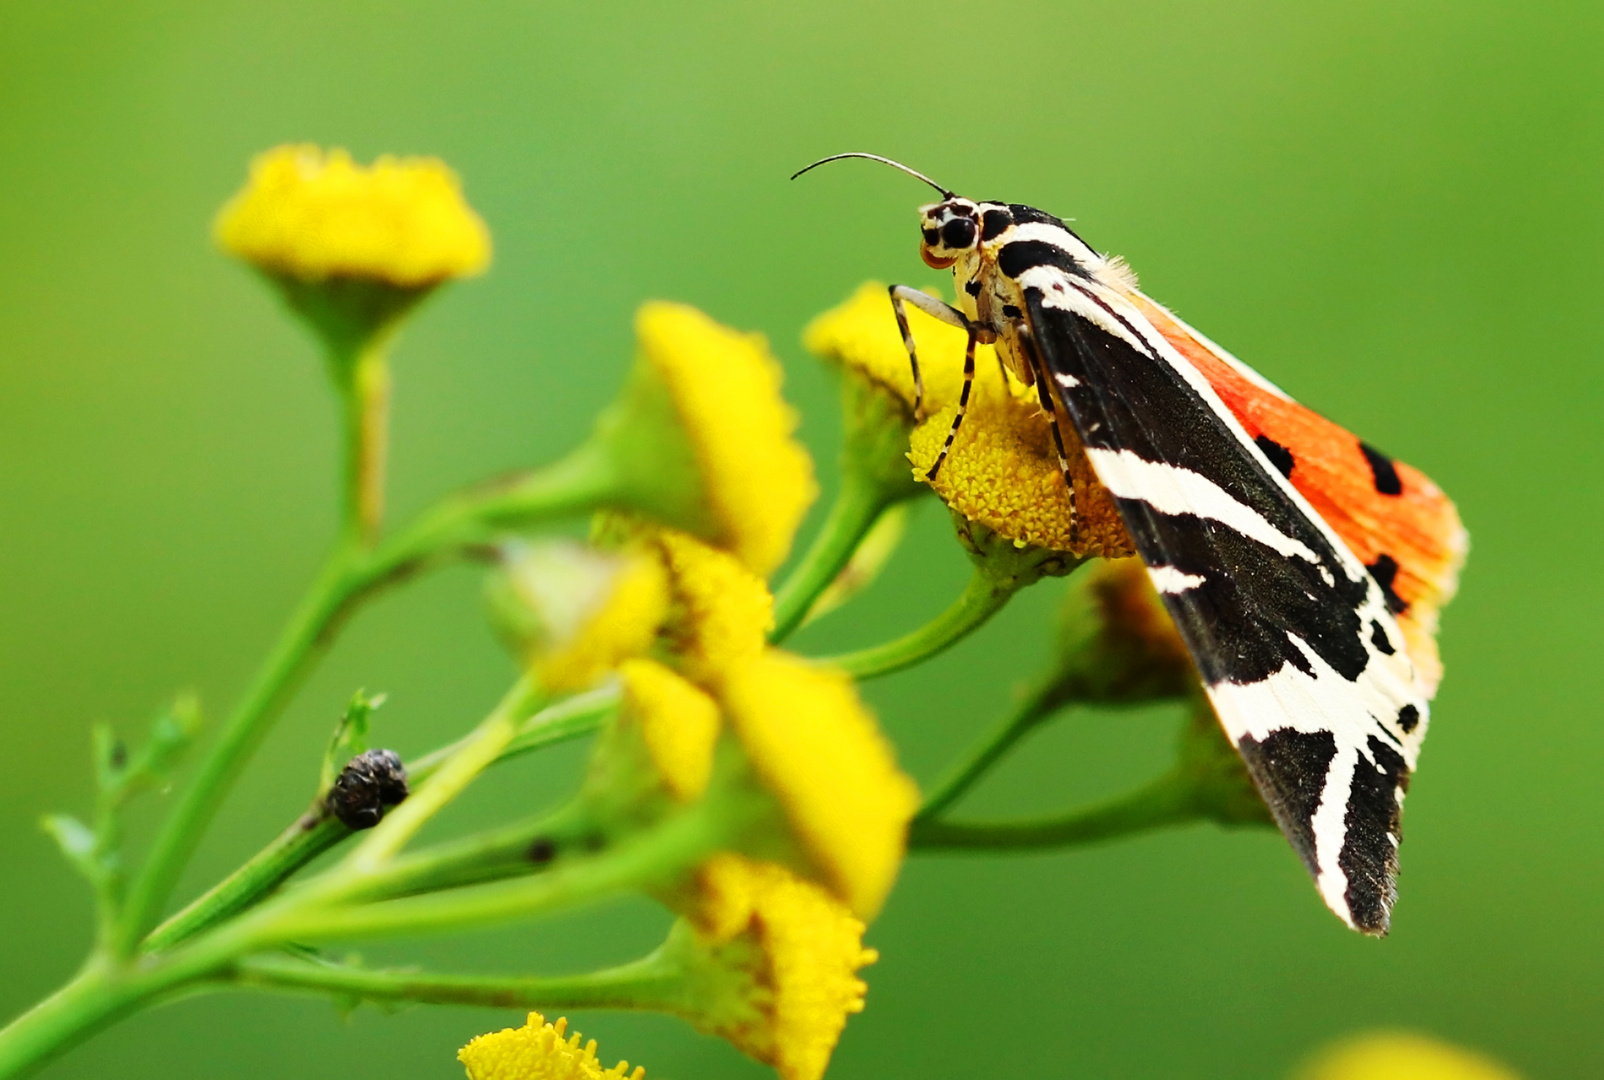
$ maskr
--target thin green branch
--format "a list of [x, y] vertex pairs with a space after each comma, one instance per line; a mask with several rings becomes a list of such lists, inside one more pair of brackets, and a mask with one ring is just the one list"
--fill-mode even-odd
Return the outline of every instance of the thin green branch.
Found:
[[999, 851], [1064, 848], [1086, 846], [1156, 829], [1207, 816], [1199, 804], [1197, 786], [1192, 776], [1179, 768], [1141, 788], [1101, 804], [1063, 814], [998, 822], [955, 822], [936, 819], [917, 819], [910, 827], [908, 844], [911, 851]]
[[1058, 696], [1050, 684], [1033, 688], [1013, 710], [984, 735], [933, 784], [915, 819], [922, 820], [933, 818], [962, 797], [1022, 738], [1051, 715], [1058, 703]]
[[846, 566], [858, 546], [888, 505], [883, 487], [852, 472], [842, 476], [842, 486], [824, 522], [805, 554], [775, 593], [775, 627], [769, 638], [775, 643], [781, 642], [802, 625], [815, 602]]
[[955, 602], [945, 611], [923, 627], [893, 641], [854, 652], [822, 658], [820, 662], [836, 666], [859, 680], [886, 675], [924, 661], [947, 649], [981, 626], [1006, 605], [1017, 590], [1017, 584], [991, 575], [983, 565], [977, 564], [968, 584]]
[[233, 985], [280, 991], [325, 995], [370, 1002], [401, 1002], [467, 1005], [546, 1010], [564, 1008], [662, 1009], [677, 1003], [682, 979], [679, 969], [655, 954], [618, 967], [578, 975], [533, 977], [433, 973], [401, 969], [375, 970], [277, 955], [248, 957], [234, 965], [225, 976]]

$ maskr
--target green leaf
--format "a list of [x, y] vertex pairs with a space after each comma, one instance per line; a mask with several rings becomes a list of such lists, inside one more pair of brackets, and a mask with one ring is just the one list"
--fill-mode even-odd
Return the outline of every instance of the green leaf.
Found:
[[371, 715], [387, 701], [387, 694], [367, 695], [365, 689], [359, 689], [352, 697], [345, 711], [337, 722], [326, 750], [320, 774], [319, 794], [329, 792], [344, 763], [367, 749]]

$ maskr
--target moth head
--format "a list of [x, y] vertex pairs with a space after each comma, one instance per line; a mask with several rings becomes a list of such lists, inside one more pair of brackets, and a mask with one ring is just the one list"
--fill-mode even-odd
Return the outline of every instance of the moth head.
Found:
[[965, 254], [974, 250], [980, 233], [979, 208], [975, 202], [953, 195], [940, 202], [920, 207], [920, 215], [922, 236], [921, 255], [926, 264], [936, 269], [948, 269]]

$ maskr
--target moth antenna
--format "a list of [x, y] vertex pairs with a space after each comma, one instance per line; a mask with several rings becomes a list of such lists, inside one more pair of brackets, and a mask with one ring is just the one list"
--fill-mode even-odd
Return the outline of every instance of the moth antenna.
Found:
[[956, 193], [938, 184], [927, 176], [895, 160], [875, 154], [863, 152], [849, 152], [828, 156], [812, 163], [792, 175], [792, 180], [821, 165], [829, 162], [851, 158], [862, 158], [885, 164], [914, 177], [935, 189], [946, 199], [954, 198]]

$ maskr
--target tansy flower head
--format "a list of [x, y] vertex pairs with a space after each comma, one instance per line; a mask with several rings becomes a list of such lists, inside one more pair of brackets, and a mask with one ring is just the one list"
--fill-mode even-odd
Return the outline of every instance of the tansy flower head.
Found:
[[763, 580], [732, 556], [675, 530], [657, 529], [651, 538], [661, 553], [669, 574], [672, 600], [670, 615], [665, 628], [671, 650], [689, 676], [707, 686], [717, 683], [721, 673], [763, 652], [766, 635], [773, 626], [773, 601]]
[[[804, 331], [804, 344], [813, 354], [840, 364], [844, 369], [865, 379], [902, 402], [911, 418], [914, 396], [910, 358], [898, 328], [885, 284], [871, 280], [860, 287], [847, 301], [815, 318]], [[966, 333], [939, 321], [914, 308], [908, 308], [909, 325], [919, 351], [927, 412], [957, 401], [962, 383], [962, 365], [966, 341]], [[982, 345], [977, 348], [977, 372], [987, 379], [999, 378], [992, 345]]]
[[820, 880], [860, 918], [873, 918], [893, 884], [903, 854], [907, 824], [918, 804], [917, 786], [897, 768], [891, 748], [847, 676], [772, 649], [728, 672], [720, 689], [726, 716], [755, 774], [780, 805], [791, 831]]
[[[978, 380], [957, 439], [930, 486], [953, 510], [1019, 544], [1076, 554], [1119, 557], [1135, 551], [1110, 494], [1096, 479], [1070, 425], [1060, 423], [1075, 490], [1074, 514], [1051, 434], [1050, 421], [1031, 392], [1028, 400], [1002, 383], [993, 365], [993, 380]], [[918, 475], [924, 477], [940, 453], [957, 410], [954, 403], [934, 413], [914, 430], [909, 456]]]
[[824, 1073], [848, 1016], [863, 1009], [866, 986], [856, 972], [877, 959], [875, 951], [863, 947], [864, 924], [824, 889], [777, 864], [721, 853], [705, 863], [698, 875], [699, 910], [691, 917], [696, 933], [675, 932], [668, 946], [692, 977], [687, 1018], [702, 1029], [725, 1038], [742, 1051], [776, 1068], [782, 1080], [818, 1080]]
[[503, 572], [492, 584], [491, 603], [499, 625], [526, 655], [541, 686], [549, 692], [573, 691], [591, 685], [628, 658], [648, 651], [667, 613], [668, 599], [664, 572], [658, 560], [638, 550], [604, 554], [565, 540], [536, 544], [509, 543], [502, 550]]
[[465, 1066], [469, 1080], [630, 1080], [642, 1080], [646, 1072], [639, 1067], [629, 1072], [627, 1062], [621, 1061], [611, 1069], [603, 1070], [595, 1055], [597, 1044], [593, 1039], [581, 1048], [578, 1032], [566, 1037], [567, 1018], [560, 1018], [555, 1025], [547, 1023], [540, 1013], [530, 1012], [525, 1025], [477, 1036], [458, 1052], [458, 1058]]
[[702, 537], [732, 553], [754, 572], [766, 576], [785, 559], [798, 524], [817, 492], [810, 457], [792, 437], [798, 417], [780, 396], [781, 370], [760, 336], [735, 332], [686, 305], [655, 302], [644, 305], [637, 314], [638, 362], [623, 397], [602, 419], [597, 434], [615, 462], [622, 486], [619, 503]]
[[1190, 656], [1139, 558], [1126, 558], [1101, 561], [1072, 578], [1060, 606], [1056, 647], [1058, 671], [1054, 677], [1064, 701], [1124, 703], [1184, 696], [1198, 689], [1198, 681]]
[[1296, 1074], [1298, 1080], [1519, 1080], [1518, 1075], [1504, 1066], [1479, 1054], [1422, 1036], [1404, 1033], [1380, 1033], [1361, 1036], [1335, 1045], [1321, 1052]]
[[425, 288], [453, 278], [482, 273], [490, 258], [490, 237], [485, 225], [464, 200], [456, 175], [439, 159], [381, 157], [371, 166], [358, 166], [342, 148], [324, 152], [312, 145], [285, 145], [263, 153], [253, 161], [247, 186], [220, 210], [213, 229], [222, 248], [272, 274], [313, 281], [342, 277], [379, 280], [404, 289]]
[[708, 787], [720, 725], [718, 706], [705, 692], [660, 663], [642, 658], [629, 660], [620, 667], [622, 706], [609, 739], [627, 738], [638, 740], [654, 779], [672, 799], [683, 804], [699, 798]]

